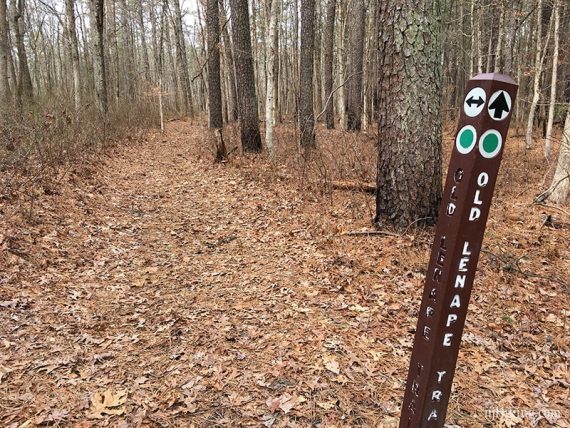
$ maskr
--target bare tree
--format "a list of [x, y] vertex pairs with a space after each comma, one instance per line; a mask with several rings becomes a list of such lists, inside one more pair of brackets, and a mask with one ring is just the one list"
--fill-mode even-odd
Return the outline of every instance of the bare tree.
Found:
[[20, 106], [25, 101], [30, 101], [33, 97], [33, 86], [29, 68], [27, 55], [24, 41], [25, 35], [25, 26], [24, 22], [25, 4], [24, 0], [13, 0], [12, 4], [13, 14], [13, 23], [19, 68], [18, 78], [17, 99]]
[[186, 112], [190, 117], [194, 117], [194, 105], [191, 85], [188, 68], [188, 61], [186, 51], [186, 44], [183, 29], [183, 23], [181, 10], [179, 0], [171, 0], [174, 7], [173, 27], [175, 36], [178, 67], [181, 83], [182, 94]]
[[325, 100], [326, 124], [327, 129], [334, 129], [334, 109], [333, 86], [333, 58], [334, 32], [336, 9], [336, 0], [328, 0], [326, 10], [326, 16], [324, 32], [324, 57], [323, 62], [324, 84], [324, 96]]
[[265, 137], [266, 146], [271, 158], [274, 154], [273, 133], [275, 122], [275, 80], [277, 76], [275, 76], [275, 66], [278, 41], [276, 37], [277, 27], [277, 19], [280, 0], [270, 0], [269, 22], [266, 40], [267, 42], [267, 51], [266, 55], [267, 61], [267, 77], [266, 94], [265, 117], [266, 130]]
[[[238, 121], [238, 99], [237, 94], [235, 70], [233, 53], [232, 52], [232, 45], [228, 30], [228, 20], [222, 7], [221, 12], [221, 19], [223, 23], [222, 33], [224, 62], [227, 75], [229, 94], [228, 100], [230, 105], [229, 112], [229, 117], [231, 121]], [[221, 2], [219, 6], [223, 6]]]
[[301, 0], [301, 37], [299, 93], [299, 114], [300, 143], [302, 147], [307, 148], [315, 147], [316, 143], [315, 138], [315, 122], [313, 106], [313, 82], [314, 60], [314, 38], [315, 0]]
[[549, 104], [545, 143], [544, 148], [544, 154], [547, 159], [550, 158], [552, 149], [552, 138], [554, 118], [556, 99], [556, 95], [558, 63], [559, 50], [560, 32], [560, 6], [558, 0], [554, 0], [553, 8], [554, 20], [554, 44], [552, 58], [552, 73], [551, 77], [550, 100]]
[[142, 0], [138, 0], [136, 5], [138, 22], [138, 29], [140, 36], [140, 42], [141, 46], [142, 56], [144, 75], [146, 82], [151, 82], [150, 71], [150, 67], [146, 34], [144, 19], [144, 13], [143, 4]]
[[347, 88], [345, 84], [347, 70], [346, 67], [346, 43], [348, 32], [348, 3], [344, 2], [339, 2], [338, 14], [339, 16], [339, 31], [337, 31], [337, 41], [336, 45], [338, 69], [337, 79], [338, 83], [337, 111], [339, 116], [339, 127], [344, 130], [347, 128], [346, 101]]
[[353, 0], [353, 9], [351, 15], [350, 54], [349, 68], [348, 105], [347, 111], [348, 117], [347, 126], [349, 130], [354, 130], [358, 131], [361, 129], [362, 117], [362, 99], [363, 77], [364, 40], [365, 24], [365, 4], [364, 0]]
[[81, 108], [81, 90], [80, 67], [78, 42], [76, 26], [75, 9], [74, 0], [65, 0], [65, 7], [67, 23], [67, 31], [71, 56], [73, 79], [73, 89], [75, 112], [78, 113]]
[[561, 204], [565, 203], [569, 193], [570, 187], [570, 108], [568, 108], [565, 123], [561, 145], [556, 168], [552, 183], [548, 193], [549, 193], [548, 200], [554, 203]]
[[[376, 223], [387, 220], [402, 228], [419, 221], [431, 223], [435, 221], [441, 196], [441, 141], [442, 131], [440, 98], [441, 84], [441, 62], [440, 29], [432, 2], [428, 0], [408, 0], [386, 1], [378, 0], [380, 33], [379, 96], [379, 150], [376, 203]], [[404, 29], [401, 33], [393, 29]]]
[[206, 20], [207, 32], [208, 62], [208, 90], [209, 112], [209, 126], [214, 132], [215, 143], [216, 151], [215, 160], [219, 162], [227, 158], [227, 154], [222, 133], [223, 122], [222, 113], [222, 100], [220, 70], [220, 34], [218, 0], [207, 0]]
[[256, 92], [249, 20], [248, 4], [247, 0], [230, 0], [232, 29], [234, 49], [234, 57], [236, 73], [237, 90], [239, 99], [238, 103], [241, 131], [241, 140], [244, 151], [249, 152], [258, 152], [262, 149], [260, 132], [259, 127], [259, 117]]
[[499, 23], [498, 28], [498, 33], [495, 52], [494, 63], [494, 72], [498, 73], [501, 69], [501, 63], [503, 51], [503, 42], [505, 35], [506, 29], [504, 24], [505, 16], [505, 10], [506, 6], [502, 1], [499, 7], [500, 9]]
[[106, 115], [108, 111], [107, 78], [107, 74], [105, 54], [104, 35], [104, 24], [105, 20], [104, 9], [104, 0], [89, 0], [90, 12], [90, 23], [93, 30], [92, 39], [92, 45], [94, 60], [94, 71], [95, 87], [97, 103], [98, 108], [101, 113]]
[[10, 97], [10, 90], [8, 76], [8, 50], [9, 52], [8, 35], [7, 10], [6, 0], [0, 0], [0, 99], [6, 100], [2, 102], [7, 104]]
[[[525, 145], [527, 149], [533, 148], [533, 132], [535, 115], [540, 96], [540, 84], [544, 58], [543, 51], [546, 52], [548, 41], [548, 37], [547, 38], [543, 46], [542, 34], [543, 8], [543, 0], [538, 0], [536, 12], [537, 17], [536, 32], [536, 39], [535, 56], [534, 69], [533, 88], [532, 99], [527, 121], [527, 125], [525, 137]], [[548, 31], [548, 35], [550, 35], [550, 31]]]

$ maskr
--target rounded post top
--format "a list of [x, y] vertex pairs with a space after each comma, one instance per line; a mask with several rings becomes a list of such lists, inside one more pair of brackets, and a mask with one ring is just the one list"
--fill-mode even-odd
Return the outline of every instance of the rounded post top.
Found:
[[518, 86], [518, 84], [509, 76], [504, 74], [496, 73], [483, 73], [475, 76], [470, 80], [473, 80], [477, 81], [486, 80], [492, 80], [502, 82], [504, 83]]

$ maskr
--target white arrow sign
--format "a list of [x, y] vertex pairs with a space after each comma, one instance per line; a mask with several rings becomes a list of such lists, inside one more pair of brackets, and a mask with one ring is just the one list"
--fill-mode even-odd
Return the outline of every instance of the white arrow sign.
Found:
[[505, 90], [501, 90], [496, 92], [490, 97], [488, 109], [490, 117], [495, 120], [499, 121], [503, 120], [508, 116], [512, 106], [512, 101], [510, 95]]
[[475, 87], [470, 91], [465, 98], [463, 106], [465, 114], [470, 117], [475, 117], [479, 115], [482, 111], [484, 107], [486, 100], [486, 94], [483, 88], [479, 87]]

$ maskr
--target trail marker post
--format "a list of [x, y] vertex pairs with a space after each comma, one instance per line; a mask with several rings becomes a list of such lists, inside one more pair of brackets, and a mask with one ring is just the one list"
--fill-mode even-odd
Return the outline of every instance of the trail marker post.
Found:
[[420, 309], [400, 420], [400, 428], [435, 428], [444, 426], [460, 344], [487, 219], [518, 86], [509, 76], [491, 73], [477, 75], [468, 82], [448, 171]]

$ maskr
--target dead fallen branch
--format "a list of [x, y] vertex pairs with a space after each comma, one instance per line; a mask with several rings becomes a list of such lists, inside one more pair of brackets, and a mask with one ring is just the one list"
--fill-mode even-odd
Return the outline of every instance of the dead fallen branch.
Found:
[[333, 181], [331, 184], [333, 189], [339, 190], [356, 191], [373, 194], [377, 193], [376, 192], [376, 186], [375, 184], [359, 182], [339, 181]]

